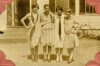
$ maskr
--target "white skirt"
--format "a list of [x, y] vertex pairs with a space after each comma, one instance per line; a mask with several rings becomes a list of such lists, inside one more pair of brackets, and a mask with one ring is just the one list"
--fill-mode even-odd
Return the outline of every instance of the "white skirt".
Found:
[[53, 45], [54, 40], [53, 35], [53, 29], [42, 29], [41, 36], [41, 42], [43, 46], [46, 45], [51, 45], [49, 46]]
[[41, 34], [41, 28], [39, 23], [37, 26], [36, 24], [35, 30], [32, 35], [31, 42], [30, 40], [31, 44], [31, 47], [37, 46], [40, 40]]
[[59, 39], [61, 38], [57, 39], [56, 39], [54, 43], [55, 48], [63, 48], [63, 42]]
[[64, 48], [72, 48], [79, 47], [79, 40], [77, 35], [75, 34], [69, 34], [67, 35], [66, 33], [64, 41]]
[[54, 43], [55, 48], [63, 48], [63, 40], [61, 39], [60, 38], [58, 34], [56, 32], [54, 36], [55, 37], [54, 41], [53, 45]]

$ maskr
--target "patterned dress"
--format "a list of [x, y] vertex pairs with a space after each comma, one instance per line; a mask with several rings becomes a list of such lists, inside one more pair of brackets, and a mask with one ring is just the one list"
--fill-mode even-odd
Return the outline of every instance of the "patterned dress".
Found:
[[47, 17], [44, 12], [41, 14], [40, 20], [41, 22], [41, 42], [43, 46], [48, 45], [50, 45], [51, 46], [54, 40], [53, 38], [54, 24], [53, 25], [54, 18], [53, 13], [52, 15], [51, 11]]
[[56, 34], [54, 34], [55, 40], [54, 42], [55, 48], [63, 48], [64, 38], [64, 17], [63, 13], [60, 17], [57, 15], [55, 15], [55, 29], [54, 33]]
[[33, 14], [28, 14], [30, 15], [29, 20], [33, 22], [34, 24], [33, 28], [32, 26], [29, 32], [29, 40], [31, 47], [37, 46], [39, 42], [41, 34], [41, 30], [40, 17], [38, 13], [37, 14], [31, 13]]
[[64, 48], [74, 48], [79, 46], [79, 40], [77, 34], [76, 35], [77, 32], [74, 27], [74, 20], [75, 19], [71, 18], [67, 20], [65, 20], [65, 29], [64, 27], [65, 33], [64, 44]]

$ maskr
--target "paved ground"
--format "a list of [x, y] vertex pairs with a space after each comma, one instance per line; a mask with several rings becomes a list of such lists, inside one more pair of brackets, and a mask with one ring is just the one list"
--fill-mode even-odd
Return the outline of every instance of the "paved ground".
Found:
[[[57, 62], [54, 60], [55, 58], [54, 54], [53, 56], [52, 54], [53, 58], [51, 57], [52, 58], [52, 62], [50, 63], [46, 62], [45, 64], [42, 60], [43, 59], [38, 59], [40, 60], [38, 62], [34, 62], [34, 64], [28, 57], [28, 56], [30, 53], [30, 49], [27, 43], [0, 43], [0, 50], [1, 50], [6, 54], [7, 58], [8, 59], [12, 60], [16, 65], [17, 66], [85, 66], [85, 64], [89, 61], [94, 59], [95, 54], [99, 51], [100, 51], [100, 41], [87, 39], [81, 39], [80, 42], [80, 47], [76, 49], [75, 55], [76, 61], [73, 62], [69, 64], [65, 63], [65, 60], [62, 64], [61, 62]], [[42, 52], [41, 48], [42, 50], [41, 46], [39, 51], [40, 55]], [[65, 54], [67, 55], [67, 51]], [[55, 50], [53, 49], [52, 49], [53, 51]], [[67, 57], [62, 57], [65, 58]], [[42, 58], [42, 54], [41, 57]]]

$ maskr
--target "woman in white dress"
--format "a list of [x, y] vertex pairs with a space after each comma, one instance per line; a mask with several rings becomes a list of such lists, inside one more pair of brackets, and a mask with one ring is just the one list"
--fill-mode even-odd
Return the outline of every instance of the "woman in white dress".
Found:
[[44, 7], [44, 11], [41, 15], [40, 17], [41, 25], [41, 31], [42, 29], [41, 34], [41, 42], [43, 46], [44, 60], [45, 61], [49, 61], [50, 63], [50, 59], [51, 49], [53, 44], [52, 44], [54, 40], [53, 39], [53, 35], [54, 23], [53, 25], [54, 21], [54, 16], [52, 12], [51, 13], [49, 4], [45, 4]]
[[65, 47], [68, 51], [69, 56], [68, 63], [71, 63], [69, 62], [73, 61], [73, 59], [74, 49], [79, 46], [79, 40], [77, 34], [79, 27], [75, 25], [75, 22], [72, 16], [71, 15], [71, 9], [67, 9], [69, 10], [66, 10], [65, 16], [66, 14], [65, 19], [65, 29], [64, 27], [65, 32], [64, 45], [64, 49]]
[[[40, 16], [38, 12], [39, 7], [37, 6], [39, 5], [32, 5], [32, 13], [28, 13], [26, 16], [21, 19], [22, 24], [27, 28], [30, 28], [29, 33], [29, 38], [28, 36], [29, 40], [29, 43], [31, 48], [32, 58], [33, 61], [38, 61], [38, 45], [41, 33], [41, 27], [40, 20]], [[27, 19], [29, 19], [29, 24], [28, 27], [25, 23], [26, 18]]]
[[57, 14], [55, 16], [55, 32], [54, 37], [55, 35], [55, 40], [54, 44], [56, 51], [56, 60], [57, 62], [60, 61], [62, 62], [63, 60], [62, 61], [63, 48], [64, 34], [64, 16], [62, 12], [63, 12], [63, 8], [60, 6], [58, 6], [56, 10]]

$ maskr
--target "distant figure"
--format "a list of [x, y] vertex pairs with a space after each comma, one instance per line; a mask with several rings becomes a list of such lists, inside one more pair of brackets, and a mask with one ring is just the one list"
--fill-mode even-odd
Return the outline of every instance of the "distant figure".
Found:
[[[41, 34], [41, 30], [40, 17], [39, 12], [38, 14], [38, 9], [39, 9], [38, 5], [32, 5], [32, 13], [28, 13], [26, 16], [21, 19], [22, 24], [26, 27], [24, 28], [30, 28], [29, 35], [29, 42], [31, 49], [32, 57], [32, 61], [38, 61], [38, 46]], [[29, 24], [28, 27], [25, 23], [26, 18], [27, 19], [29, 19]]]
[[49, 4], [45, 4], [44, 7], [44, 11], [41, 15], [40, 17], [41, 25], [42, 32], [41, 35], [41, 42], [43, 46], [44, 60], [45, 61], [50, 61], [48, 62], [52, 61], [50, 59], [51, 49], [53, 44], [52, 44], [54, 40], [53, 41], [53, 37], [54, 23], [54, 16], [52, 12], [51, 13]]
[[65, 29], [64, 27], [65, 33], [64, 45], [64, 49], [65, 47], [68, 51], [69, 56], [68, 63], [72, 62], [74, 60], [74, 56], [73, 58], [75, 48], [79, 46], [79, 40], [77, 34], [79, 27], [78, 28], [75, 24], [75, 22], [72, 16], [71, 15], [71, 9], [67, 9], [69, 10], [66, 10], [65, 17]]

